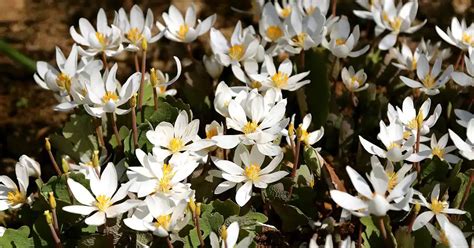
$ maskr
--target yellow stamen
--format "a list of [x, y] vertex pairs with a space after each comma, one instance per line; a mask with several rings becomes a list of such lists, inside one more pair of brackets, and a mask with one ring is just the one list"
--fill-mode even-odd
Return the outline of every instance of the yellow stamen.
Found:
[[299, 139], [303, 142], [308, 145], [309, 139], [308, 141], [309, 135], [309, 134], [306, 129], [304, 129], [302, 128], [302, 124], [300, 124], [298, 128], [297, 133], [299, 137]]
[[178, 35], [177, 33], [177, 35], [180, 40], [185, 40], [186, 36], [187, 32], [188, 34], [189, 28], [187, 24], [184, 24], [179, 27]]
[[315, 6], [311, 6], [307, 8], [306, 11], [307, 15], [312, 15], [314, 12], [316, 8]]
[[182, 148], [184, 145], [183, 141], [179, 138], [173, 138], [169, 141], [168, 148], [172, 153], [174, 153], [179, 152]]
[[105, 48], [108, 42], [108, 40], [106, 36], [103, 33], [97, 32], [95, 34], [98, 41], [103, 48]]
[[400, 144], [394, 142], [390, 144], [387, 148], [389, 150], [396, 148], [400, 148], [401, 147]]
[[207, 131], [206, 132], [206, 137], [207, 139], [211, 139], [213, 137], [218, 135], [218, 131], [217, 127], [212, 127]]
[[445, 245], [445, 246], [450, 247], [450, 244], [448, 239], [444, 231], [442, 230], [440, 230], [440, 242]]
[[389, 23], [390, 27], [395, 31], [399, 32], [400, 30], [401, 25], [402, 23], [402, 19], [400, 17], [396, 17], [394, 20], [390, 20]]
[[411, 64], [412, 68], [411, 66], [412, 70], [415, 70], [417, 66], [417, 60], [415, 59], [413, 59]]
[[164, 94], [166, 92], [167, 88], [167, 86], [159, 86], [158, 89], [160, 94]]
[[340, 38], [338, 40], [337, 38], [335, 42], [336, 44], [337, 45], [342, 45], [346, 44], [346, 39]]
[[229, 55], [233, 60], [237, 60], [238, 61], [242, 58], [245, 53], [245, 49], [243, 45], [233, 45], [233, 46], [229, 48]]
[[56, 79], [56, 83], [60, 89], [65, 90], [69, 93], [71, 88], [71, 79], [68, 75], [64, 73], [60, 73], [57, 77]]
[[283, 32], [279, 26], [272, 25], [274, 26], [269, 26], [266, 31], [266, 34], [269, 39], [274, 42], [275, 41], [279, 39], [279, 38], [283, 36]]
[[435, 84], [435, 79], [431, 74], [427, 74], [423, 80], [422, 81], [423, 85], [427, 88], [429, 89], [433, 88], [433, 87]]
[[291, 13], [292, 9], [291, 6], [288, 6], [284, 8], [281, 11], [281, 15], [283, 18], [287, 18]]
[[392, 172], [387, 172], [387, 175], [389, 179], [388, 184], [388, 190], [389, 192], [393, 190], [393, 188], [397, 185], [398, 181], [398, 175], [396, 173]]
[[283, 87], [287, 86], [289, 77], [288, 74], [279, 71], [271, 77], [273, 84], [278, 88], [285, 88]]
[[160, 227], [165, 228], [163, 229], [168, 230], [171, 222], [171, 214], [167, 215], [163, 215], [156, 217], [156, 222], [154, 223], [155, 227], [159, 228]]
[[253, 89], [260, 89], [258, 88], [262, 87], [262, 83], [258, 81], [252, 81], [249, 86]]
[[465, 32], [463, 32], [462, 36], [462, 40], [464, 43], [471, 44], [471, 45], [474, 44], [474, 37], [469, 34]]
[[311, 178], [309, 182], [309, 187], [314, 188], [315, 182], [314, 178]]
[[293, 37], [292, 36], [292, 41], [298, 45], [300, 47], [304, 47], [304, 45], [306, 38], [307, 34], [303, 32], [297, 35]]
[[10, 204], [11, 205], [15, 205], [20, 204], [26, 202], [26, 196], [23, 194], [18, 190], [16, 190], [8, 192], [7, 197], [7, 199]]
[[227, 229], [225, 225], [223, 225], [222, 227], [221, 225], [220, 234], [222, 240], [227, 240], [227, 235], [228, 237], [227, 230]]
[[109, 103], [107, 102], [111, 101], [115, 102], [119, 100], [119, 98], [115, 92], [111, 91], [107, 91], [105, 95], [102, 98], [102, 102], [105, 103]]
[[421, 128], [424, 119], [424, 115], [422, 111], [420, 111], [415, 118], [410, 121], [407, 126], [409, 126], [407, 127], [414, 130], [420, 128]]
[[143, 37], [142, 33], [135, 27], [136, 28], [131, 28], [126, 35], [127, 39], [130, 40], [131, 43], [136, 44], [140, 41]]
[[436, 214], [437, 214], [441, 213], [444, 209], [448, 207], [448, 203], [445, 201], [439, 201], [435, 199], [433, 199], [431, 203], [431, 210]]
[[246, 123], [242, 129], [243, 133], [245, 134], [249, 134], [255, 132], [258, 127], [258, 123], [252, 121], [251, 123], [250, 121]]
[[249, 179], [252, 181], [257, 181], [259, 179], [260, 167], [259, 165], [255, 164], [251, 164], [251, 165], [245, 168], [244, 175]]
[[159, 181], [156, 188], [156, 191], [159, 192], [167, 193], [168, 192], [172, 189], [172, 186], [171, 181], [175, 174], [175, 172], [173, 172], [173, 168], [172, 166], [168, 164], [164, 164], [162, 168], [162, 172], [163, 176], [162, 177]]
[[104, 195], [100, 195], [96, 197], [96, 201], [97, 201], [95, 205], [99, 210], [100, 211], [105, 212], [112, 204], [111, 199], [108, 197]]
[[444, 157], [444, 149], [441, 148], [437, 146], [433, 148], [432, 149], [432, 154], [433, 156], [437, 156], [439, 159], [443, 159]]

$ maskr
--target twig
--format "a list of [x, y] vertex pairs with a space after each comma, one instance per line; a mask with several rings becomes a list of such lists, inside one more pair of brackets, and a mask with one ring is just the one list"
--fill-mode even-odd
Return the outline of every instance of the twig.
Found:
[[142, 109], [143, 100], [144, 88], [144, 82], [146, 63], [146, 56], [147, 52], [146, 49], [144, 49], [142, 55], [141, 73], [141, 77], [138, 100], [138, 110], [141, 111]]
[[95, 130], [97, 137], [99, 145], [101, 148], [105, 147], [105, 143], [102, 130], [101, 121], [100, 119], [96, 118], [94, 118]]
[[61, 170], [60, 170], [58, 165], [51, 151], [51, 145], [49, 141], [49, 138], [45, 138], [45, 147], [49, 156], [49, 157], [54, 169], [59, 176], [63, 175], [62, 174]]

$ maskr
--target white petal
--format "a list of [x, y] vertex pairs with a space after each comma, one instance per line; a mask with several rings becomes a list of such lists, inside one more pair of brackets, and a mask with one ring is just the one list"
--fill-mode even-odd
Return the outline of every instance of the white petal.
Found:
[[250, 181], [248, 181], [244, 184], [237, 190], [236, 197], [235, 199], [239, 206], [243, 206], [250, 200], [252, 192], [252, 182]]

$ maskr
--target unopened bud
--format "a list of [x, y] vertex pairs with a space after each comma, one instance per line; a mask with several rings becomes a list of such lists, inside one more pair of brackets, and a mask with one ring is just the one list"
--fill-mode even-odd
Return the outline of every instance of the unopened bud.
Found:
[[133, 108], [135, 108], [137, 104], [137, 93], [134, 93], [130, 99], [130, 106]]
[[196, 210], [196, 205], [193, 198], [190, 198], [190, 200], [188, 204], [188, 206], [193, 214], [193, 216]]
[[227, 229], [225, 225], [222, 225], [220, 232], [221, 231], [220, 237], [221, 235], [222, 240], [227, 240]]
[[418, 202], [416, 202], [414, 206], [415, 215], [416, 214], [418, 214], [420, 212], [421, 208], [421, 204]]
[[201, 203], [197, 203], [196, 206], [196, 216], [199, 217], [201, 213]]
[[156, 88], [157, 87], [159, 82], [156, 70], [154, 69], [156, 68], [151, 68], [150, 71], [150, 82], [152, 86], [152, 87]]
[[288, 134], [290, 137], [290, 138], [294, 135], [295, 131], [294, 124], [292, 123], [290, 123], [288, 129]]
[[92, 156], [92, 161], [93, 167], [98, 168], [96, 167], [100, 167], [99, 158], [99, 152], [98, 150], [94, 150]]
[[64, 158], [62, 158], [62, 164], [61, 162], [62, 168], [64, 173], [68, 173], [69, 171], [69, 167], [70, 169], [69, 164], [69, 162]]
[[49, 139], [50, 138], [45, 138], [45, 148], [48, 152], [51, 151], [51, 145]]
[[296, 134], [297, 132], [297, 138], [300, 139], [302, 137], [303, 133], [303, 131], [302, 124], [300, 124], [297, 129]]
[[49, 210], [45, 210], [44, 213], [46, 220], [46, 221], [48, 225], [52, 225], [53, 221], [52, 215], [51, 214]]
[[143, 50], [143, 51], [147, 51], [148, 44], [146, 38], [143, 38], [142, 41], [141, 45]]
[[55, 200], [54, 194], [53, 192], [49, 192], [49, 203], [51, 208], [54, 209], [56, 208], [56, 198]]

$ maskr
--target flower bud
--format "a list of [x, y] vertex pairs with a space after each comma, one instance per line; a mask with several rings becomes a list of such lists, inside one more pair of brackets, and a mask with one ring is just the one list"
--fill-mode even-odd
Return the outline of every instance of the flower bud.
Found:
[[51, 145], [49, 139], [50, 138], [45, 138], [45, 148], [48, 152], [51, 151]]
[[44, 213], [46, 220], [46, 221], [48, 225], [52, 225], [53, 221], [52, 215], [51, 214], [49, 210], [45, 210]]
[[159, 81], [156, 70], [155, 68], [151, 68], [150, 71], [150, 82], [153, 88], [154, 88], [158, 87]]
[[196, 211], [195, 212], [197, 217], [199, 217], [201, 213], [201, 203], [197, 203], [196, 206]]
[[216, 59], [214, 55], [208, 56], [204, 55], [203, 60], [204, 65], [206, 70], [213, 79], [218, 79], [222, 73], [223, 69], [223, 67]]
[[98, 150], [94, 150], [93, 152], [92, 159], [92, 163], [94, 168], [100, 167], [99, 158], [99, 152]]
[[55, 200], [54, 194], [53, 192], [49, 192], [49, 203], [51, 208], [54, 209], [56, 208], [56, 198]]
[[193, 216], [196, 211], [196, 205], [193, 198], [190, 198], [190, 200], [188, 204], [188, 206], [193, 214]]
[[130, 104], [131, 108], [135, 108], [137, 104], [137, 93], [134, 93], [130, 99]]
[[143, 51], [147, 51], [148, 44], [146, 38], [143, 37], [142, 39], [141, 46], [143, 50]]
[[61, 162], [62, 168], [64, 173], [68, 173], [70, 168], [69, 165], [69, 163], [63, 156], [62, 160], [62, 164]]
[[418, 214], [421, 209], [421, 204], [418, 202], [416, 202], [414, 206], [415, 215], [416, 214]]
[[295, 132], [294, 123], [290, 123], [288, 127], [288, 134], [290, 137], [291, 138], [294, 134]]
[[227, 240], [227, 229], [225, 225], [222, 225], [220, 232], [221, 231], [220, 237], [221, 235], [222, 240]]

